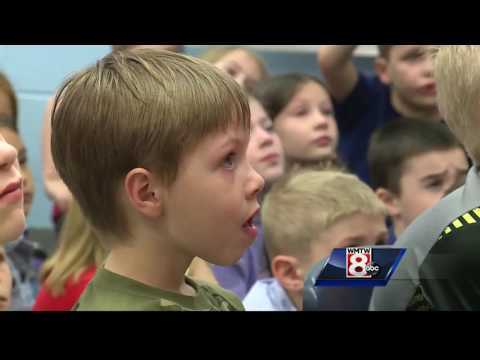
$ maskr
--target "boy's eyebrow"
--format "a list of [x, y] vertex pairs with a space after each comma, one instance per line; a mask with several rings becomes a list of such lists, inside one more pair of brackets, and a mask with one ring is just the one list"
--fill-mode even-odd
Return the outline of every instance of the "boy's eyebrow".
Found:
[[354, 247], [358, 245], [361, 245], [362, 241], [363, 237], [364, 239], [364, 234], [358, 235], [359, 234], [351, 236], [342, 239], [341, 245], [345, 247], [347, 245], [351, 247]]
[[422, 178], [421, 181], [426, 181], [434, 179], [439, 177], [444, 176], [448, 173], [448, 170], [444, 170], [443, 172], [438, 173], [430, 174]]
[[415, 45], [411, 47], [407, 49], [406, 48], [405, 54], [417, 53], [422, 53], [426, 51], [426, 48], [422, 45]]
[[241, 145], [244, 143], [244, 139], [241, 138], [243, 137], [237, 136], [228, 136], [228, 139], [227, 139], [221, 143], [222, 144], [218, 147], [222, 148], [222, 149], [232, 145]]
[[[347, 244], [349, 244], [357, 246], [363, 246], [363, 244], [362, 244], [365, 238], [365, 235], [363, 234], [359, 235], [356, 235], [348, 237], [343, 239], [342, 243]], [[387, 230], [380, 232], [378, 238], [384, 237], [388, 237], [388, 232]]]
[[[446, 170], [440, 173], [431, 174], [421, 179], [421, 181], [427, 181], [441, 176], [445, 176], [448, 172], [448, 170]], [[468, 168], [464, 169], [464, 168], [461, 169], [455, 168], [457, 175], [466, 175], [469, 171], [469, 169]]]

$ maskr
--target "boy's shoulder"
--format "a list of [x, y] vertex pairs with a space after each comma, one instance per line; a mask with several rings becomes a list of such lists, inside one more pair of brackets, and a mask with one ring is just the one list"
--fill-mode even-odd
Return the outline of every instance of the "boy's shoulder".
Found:
[[131, 279], [119, 275], [102, 268], [98, 270], [94, 278], [88, 286], [73, 310], [84, 311], [94, 310], [105, 311], [136, 311], [140, 310], [149, 311], [240, 311], [244, 309], [239, 299], [233, 294], [217, 286], [186, 277], [186, 282], [197, 291], [195, 296], [187, 296], [151, 287]]
[[208, 283], [204, 281], [190, 278], [190, 280], [196, 283], [197, 287], [197, 291], [199, 290], [205, 293], [214, 303], [217, 307], [223, 310], [243, 311], [244, 307], [242, 303], [238, 297], [234, 293], [223, 288], [217, 285]]
[[459, 310], [476, 311], [480, 310], [478, 290], [480, 285], [480, 268], [478, 260], [480, 253], [478, 245], [478, 239], [480, 232], [480, 206], [472, 210], [461, 214], [446, 227], [426, 257], [419, 270], [421, 286], [426, 298], [430, 300], [432, 307], [439, 310]]
[[276, 278], [266, 278], [257, 281], [247, 294], [243, 301], [246, 311], [296, 311], [295, 307], [289, 298], [286, 292]]

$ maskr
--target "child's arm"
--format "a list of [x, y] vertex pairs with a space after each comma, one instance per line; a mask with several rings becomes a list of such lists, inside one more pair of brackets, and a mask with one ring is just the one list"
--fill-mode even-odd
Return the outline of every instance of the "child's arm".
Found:
[[44, 114], [44, 122], [42, 138], [43, 142], [42, 146], [43, 160], [43, 175], [45, 190], [50, 199], [52, 199], [59, 206], [62, 211], [66, 210], [72, 198], [70, 191], [61, 179], [56, 169], [52, 158], [51, 149], [51, 114], [53, 110], [54, 99], [51, 97], [48, 101], [46, 110]]
[[349, 96], [353, 90], [358, 80], [358, 72], [352, 60], [354, 51], [358, 45], [324, 45], [319, 48], [317, 55], [318, 61], [328, 87], [333, 97], [336, 101], [341, 102]]

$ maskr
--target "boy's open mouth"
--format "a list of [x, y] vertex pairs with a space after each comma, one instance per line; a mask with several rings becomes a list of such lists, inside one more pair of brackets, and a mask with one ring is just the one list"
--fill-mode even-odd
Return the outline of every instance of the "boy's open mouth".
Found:
[[260, 209], [261, 208], [257, 208], [257, 209], [252, 215], [243, 225], [243, 227], [247, 228], [248, 227], [254, 227], [254, 226], [253, 222], [258, 213], [259, 213]]
[[260, 210], [260, 208], [258, 208], [252, 215], [243, 225], [242, 227], [246, 234], [253, 240], [257, 237], [257, 229], [253, 222], [254, 222], [254, 219], [259, 212]]

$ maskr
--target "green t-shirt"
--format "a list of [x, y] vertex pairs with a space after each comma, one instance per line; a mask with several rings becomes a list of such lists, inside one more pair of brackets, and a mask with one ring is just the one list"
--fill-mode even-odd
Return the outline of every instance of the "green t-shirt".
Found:
[[152, 287], [109, 271], [103, 268], [99, 268], [96, 274], [73, 309], [77, 311], [173, 311], [243, 311], [244, 307], [239, 299], [233, 294], [219, 287], [186, 277], [186, 283], [196, 291], [196, 296], [189, 296], [171, 292]]

